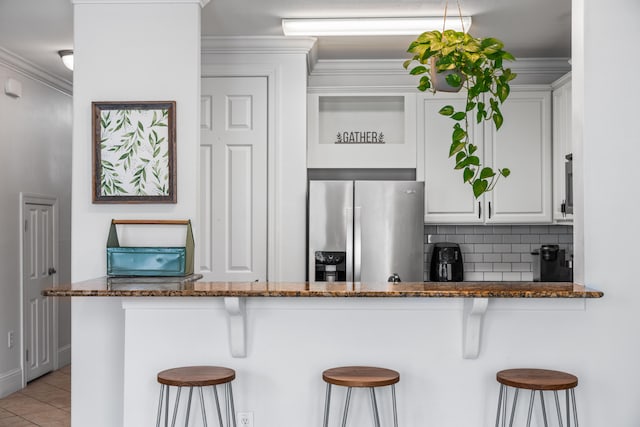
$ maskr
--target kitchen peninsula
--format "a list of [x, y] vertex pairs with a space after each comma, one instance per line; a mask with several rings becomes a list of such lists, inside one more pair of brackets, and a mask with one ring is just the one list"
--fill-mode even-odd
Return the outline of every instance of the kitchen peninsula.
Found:
[[[158, 388], [155, 379], [156, 372], [169, 367], [197, 364], [220, 364], [237, 370], [237, 411], [250, 410], [261, 419], [261, 425], [290, 425], [285, 402], [296, 401], [305, 407], [309, 424], [321, 408], [322, 384], [316, 377], [327, 366], [348, 361], [401, 368], [403, 378], [399, 390], [404, 397], [419, 392], [426, 365], [415, 363], [414, 359], [428, 361], [434, 352], [446, 352], [452, 366], [466, 359], [485, 360], [480, 353], [491, 355], [494, 351], [490, 332], [482, 332], [483, 321], [492, 321], [506, 313], [511, 324], [523, 315], [538, 319], [553, 317], [556, 312], [569, 311], [578, 316], [585, 312], [588, 300], [603, 297], [602, 292], [572, 283], [508, 282], [318, 283], [296, 282], [214, 282], [167, 279], [110, 279], [103, 277], [45, 290], [44, 294], [53, 297], [74, 297], [73, 327], [78, 338], [72, 350], [84, 356], [74, 358], [79, 365], [100, 357], [106, 374], [119, 376], [120, 386], [110, 392], [121, 400], [123, 426], [149, 425], [153, 420]], [[262, 372], [266, 367], [275, 375], [287, 377], [288, 386], [284, 387]], [[92, 393], [94, 389], [80, 380], [76, 392]], [[443, 327], [453, 331], [448, 338], [432, 334]], [[415, 404], [405, 398], [400, 404], [406, 413]], [[386, 353], [380, 352], [380, 346], [397, 349]], [[464, 371], [477, 364], [453, 367]], [[301, 396], [294, 391], [302, 389], [310, 390]], [[278, 411], [273, 410], [272, 405], [284, 405]], [[479, 402], [491, 408], [494, 402]]]

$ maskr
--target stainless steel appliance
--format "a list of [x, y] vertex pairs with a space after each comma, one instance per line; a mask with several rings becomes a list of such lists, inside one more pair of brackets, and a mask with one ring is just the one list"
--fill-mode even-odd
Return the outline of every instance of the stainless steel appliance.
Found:
[[543, 245], [539, 248], [531, 252], [533, 260], [533, 277], [534, 281], [551, 282], [569, 282], [573, 280], [572, 258], [566, 260], [566, 254], [564, 249], [559, 249], [559, 245]]
[[308, 244], [309, 282], [327, 281], [372, 282], [423, 281], [424, 255], [424, 183], [413, 181], [309, 181]]
[[443, 242], [434, 243], [430, 266], [430, 281], [463, 281], [463, 260], [461, 251], [459, 245], [455, 243]]

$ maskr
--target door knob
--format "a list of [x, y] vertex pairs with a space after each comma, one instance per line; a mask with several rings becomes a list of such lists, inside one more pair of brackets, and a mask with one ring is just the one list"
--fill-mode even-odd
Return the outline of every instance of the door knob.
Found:
[[57, 273], [56, 269], [52, 267], [51, 266], [48, 270], [48, 275], [52, 275], [56, 273]]

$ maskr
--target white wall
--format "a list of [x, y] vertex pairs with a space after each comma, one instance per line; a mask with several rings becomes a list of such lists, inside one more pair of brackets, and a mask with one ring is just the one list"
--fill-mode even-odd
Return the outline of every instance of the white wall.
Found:
[[[584, 106], [584, 282], [605, 292], [605, 298], [586, 302], [586, 309], [551, 301], [492, 301], [486, 318], [481, 354], [478, 360], [465, 360], [460, 357], [461, 310], [455, 301], [371, 300], [254, 300], [248, 305], [249, 356], [245, 359], [230, 359], [226, 346], [225, 319], [219, 300], [211, 300], [209, 309], [167, 312], [143, 306], [129, 318], [133, 328], [124, 340], [117, 333], [124, 325], [118, 300], [85, 299], [74, 304], [74, 313], [90, 321], [82, 332], [83, 346], [96, 348], [74, 363], [74, 375], [101, 366], [97, 380], [114, 377], [106, 391], [117, 391], [118, 381], [124, 381], [124, 373], [134, 373], [125, 392], [139, 391], [141, 409], [133, 412], [152, 420], [157, 388], [153, 376], [164, 364], [211, 362], [225, 364], [238, 369], [238, 410], [255, 411], [256, 426], [319, 426], [324, 387], [318, 375], [325, 367], [349, 363], [379, 363], [402, 371], [398, 394], [403, 426], [493, 426], [498, 387], [495, 381], [496, 370], [521, 366], [550, 368], [571, 371], [581, 378], [577, 391], [579, 417], [583, 426], [635, 427], [640, 424], [639, 392], [635, 381], [640, 371], [640, 328], [634, 315], [640, 295], [634, 263], [640, 230], [636, 217], [639, 209], [633, 160], [640, 152], [633, 126], [634, 96], [640, 95], [633, 84], [619, 90], [602, 87], [602, 65], [615, 59], [616, 69], [632, 75], [640, 60], [633, 53], [633, 42], [640, 34], [631, 17], [640, 15], [640, 5], [634, 0], [574, 0], [574, 11], [584, 11], [584, 38], [583, 49], [573, 49], [574, 89]], [[112, 415], [124, 413], [121, 399], [98, 400], [93, 388], [74, 379], [74, 405], [87, 404], [83, 409], [108, 425]], [[99, 240], [109, 209], [89, 205], [88, 185], [79, 187], [81, 232]], [[88, 258], [78, 250], [73, 260], [86, 260], [94, 266], [78, 269], [79, 276], [103, 272], [98, 255], [103, 243], [87, 244]], [[80, 150], [81, 161], [74, 160], [74, 173], [87, 180], [87, 153]], [[75, 128], [76, 145], [87, 139], [88, 121]], [[99, 356], [132, 352], [124, 368], [121, 361]], [[370, 420], [361, 412], [357, 426], [369, 425]], [[88, 117], [84, 104], [75, 116]], [[298, 212], [297, 203], [292, 199], [293, 213]], [[289, 166], [282, 166], [282, 173], [287, 174]], [[296, 244], [283, 250], [298, 249]], [[78, 393], [89, 393], [87, 400]], [[75, 425], [85, 425], [74, 418]]]
[[[200, 59], [200, 20], [201, 4], [199, 0], [177, 0], [170, 2], [148, 0], [101, 2], [89, 0], [74, 0], [74, 41], [75, 63], [74, 72], [73, 183], [72, 280], [76, 281], [106, 275], [106, 242], [111, 218], [158, 219], [196, 219], [198, 186]], [[91, 101], [96, 101], [176, 101], [177, 204], [92, 204], [92, 187]], [[113, 396], [122, 394], [122, 344], [115, 332], [123, 315], [117, 308], [117, 301], [108, 300], [98, 310], [85, 299], [73, 299], [72, 314], [75, 319], [72, 326], [72, 356], [74, 372], [72, 378], [72, 424], [79, 426], [97, 425], [95, 419], [109, 426], [121, 425], [121, 404]], [[96, 345], [74, 345], [89, 342]]]
[[[273, 281], [295, 281], [304, 279], [306, 258], [306, 134], [307, 54], [314, 43], [313, 39], [303, 38], [287, 39], [274, 37], [266, 39], [248, 38], [244, 40], [219, 38], [208, 38], [203, 41], [202, 76], [266, 76], [268, 80], [269, 101], [268, 112], [268, 159], [268, 211], [268, 278]], [[226, 53], [230, 50], [241, 51], [242, 54]]]
[[[0, 94], [0, 145], [2, 152], [0, 163], [0, 210], [0, 299], [0, 397], [19, 389], [22, 382], [21, 359], [20, 355], [21, 341], [20, 333], [21, 323], [20, 260], [19, 248], [21, 235], [19, 193], [23, 192], [58, 197], [59, 209], [58, 225], [60, 241], [57, 249], [59, 254], [58, 280], [61, 284], [70, 280], [71, 166], [71, 96], [60, 88], [56, 88], [31, 74], [20, 70], [21, 61], [16, 56], [17, 61], [4, 63], [0, 59], [0, 87], [4, 88], [5, 82], [9, 77], [22, 83], [22, 96], [18, 98], [8, 97], [3, 90]], [[70, 343], [70, 306], [68, 300], [59, 301], [59, 347], [68, 347]], [[15, 345], [11, 350], [6, 347], [8, 331], [15, 331]]]

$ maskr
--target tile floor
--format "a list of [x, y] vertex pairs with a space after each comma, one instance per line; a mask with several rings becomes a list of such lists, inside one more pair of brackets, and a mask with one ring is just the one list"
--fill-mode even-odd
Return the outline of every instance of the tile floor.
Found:
[[53, 427], [69, 427], [71, 404], [70, 394], [71, 386], [71, 366], [69, 365], [58, 370], [45, 375], [29, 383], [27, 387], [0, 400], [0, 427], [19, 427], [30, 426]]

